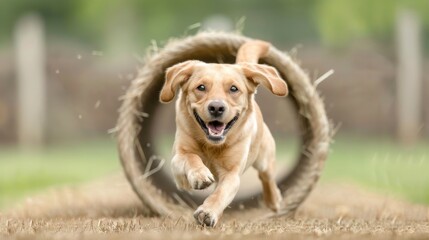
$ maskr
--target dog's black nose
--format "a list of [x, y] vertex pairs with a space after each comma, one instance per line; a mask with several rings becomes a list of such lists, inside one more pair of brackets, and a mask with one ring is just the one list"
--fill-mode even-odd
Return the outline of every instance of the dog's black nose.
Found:
[[218, 117], [222, 115], [223, 114], [225, 110], [225, 106], [223, 102], [219, 101], [212, 101], [208, 106], [208, 110], [210, 114], [214, 117]]

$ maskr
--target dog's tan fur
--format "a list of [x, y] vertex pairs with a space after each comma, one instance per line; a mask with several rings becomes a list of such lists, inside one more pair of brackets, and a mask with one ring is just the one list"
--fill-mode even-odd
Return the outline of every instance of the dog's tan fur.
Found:
[[[194, 216], [198, 223], [209, 226], [214, 226], [226, 207], [231, 203], [239, 188], [240, 176], [249, 166], [253, 166], [258, 171], [263, 187], [263, 195], [266, 205], [274, 211], [279, 209], [282, 196], [274, 180], [275, 142], [268, 128], [264, 122], [259, 107], [253, 98], [257, 87], [260, 83], [278, 96], [286, 96], [288, 91], [285, 83], [274, 68], [266, 65], [257, 64], [257, 59], [268, 51], [269, 45], [264, 42], [256, 41], [244, 44], [237, 55], [237, 64], [210, 64], [193, 60], [177, 64], [167, 70], [165, 83], [161, 91], [160, 98], [161, 102], [170, 102], [176, 94], [176, 90], [180, 88], [176, 105], [176, 122], [177, 128], [173, 150], [174, 154], [171, 165], [177, 187], [184, 190], [203, 189], [217, 181], [217, 185], [214, 191], [195, 212]], [[209, 139], [209, 134], [198, 121], [196, 115], [206, 124], [214, 119], [207, 108], [213, 101], [222, 102], [225, 107], [223, 114], [215, 119], [225, 124], [230, 122], [238, 116], [238, 118], [221, 140], [215, 141]], [[232, 91], [231, 86], [238, 88], [237, 92]], [[204, 84], [204, 90], [198, 89]]]

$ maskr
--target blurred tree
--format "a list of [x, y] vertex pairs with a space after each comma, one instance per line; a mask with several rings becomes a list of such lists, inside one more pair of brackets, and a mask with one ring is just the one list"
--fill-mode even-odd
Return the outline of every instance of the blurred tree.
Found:
[[174, 36], [195, 33], [195, 29], [191, 30], [187, 27], [196, 23], [200, 23], [212, 15], [222, 15], [236, 22], [243, 17], [246, 18], [244, 31], [248, 35], [263, 38], [274, 42], [294, 44], [309, 40], [318, 40], [317, 31], [312, 17], [314, 4], [317, 0], [300, 1], [296, 0], [269, 0], [265, 1], [251, 0], [220, 0], [216, 1], [208, 0], [193, 0], [179, 1], [157, 0], [52, 0], [20, 0], [8, 1], [0, 1], [0, 42], [10, 42], [13, 25], [21, 15], [30, 12], [36, 12], [45, 20], [48, 35], [59, 35], [69, 39], [75, 39], [90, 44], [97, 49], [104, 49], [111, 46], [121, 38], [127, 45], [137, 45], [139, 51], [147, 47], [152, 39], [159, 40], [164, 40]]
[[242, 16], [246, 17], [245, 34], [263, 37], [275, 42], [299, 43], [305, 40], [318, 40], [319, 35], [324, 42], [336, 46], [342, 46], [359, 37], [374, 37], [388, 41], [394, 30], [395, 13], [397, 7], [406, 7], [416, 11], [422, 19], [424, 27], [428, 33], [429, 21], [429, 1], [425, 0], [311, 0], [302, 1], [296, 0], [271, 0], [267, 1], [247, 0], [220, 0], [216, 1], [204, 0], [171, 1], [163, 0], [50, 0], [5, 0], [0, 2], [0, 42], [10, 41], [13, 26], [19, 17], [28, 12], [36, 12], [43, 17], [47, 25], [48, 34], [54, 32], [72, 39], [78, 38], [99, 48], [110, 45], [108, 36], [112, 36], [112, 29], [119, 28], [132, 34], [129, 38], [138, 43], [139, 46], [148, 45], [151, 39], [167, 39], [172, 36], [178, 36], [183, 35], [189, 25], [202, 21], [209, 16], [219, 14], [224, 15], [237, 22]]
[[422, 70], [421, 31], [428, 32], [429, 22], [429, 0], [386, 0], [382, 1], [364, 0], [320, 0], [315, 8], [319, 28], [323, 41], [329, 44], [339, 46], [345, 45], [356, 39], [368, 37], [382, 38], [384, 43], [397, 44], [395, 49], [397, 60], [396, 98], [397, 114], [396, 119], [398, 140], [405, 144], [415, 143], [418, 139], [421, 126], [423, 109], [422, 108]]
[[53, 30], [66, 34], [64, 30], [69, 28], [72, 23], [71, 20], [77, 6], [79, 2], [67, 0], [63, 1], [49, 0], [40, 0], [36, 1], [30, 0], [17, 0], [9, 1], [5, 0], [0, 2], [0, 42], [10, 41], [15, 23], [24, 15], [33, 12], [37, 12], [44, 19], [47, 24], [47, 28]]
[[372, 0], [318, 0], [314, 9], [317, 24], [322, 41], [333, 46], [343, 46], [356, 39], [368, 37], [374, 38], [392, 43], [392, 37], [395, 26], [395, 18], [398, 8], [403, 8], [410, 9], [416, 12], [423, 22], [423, 28], [428, 32], [429, 22], [429, 15], [427, 14], [429, 9], [429, 1], [425, 0], [380, 0], [376, 1]]

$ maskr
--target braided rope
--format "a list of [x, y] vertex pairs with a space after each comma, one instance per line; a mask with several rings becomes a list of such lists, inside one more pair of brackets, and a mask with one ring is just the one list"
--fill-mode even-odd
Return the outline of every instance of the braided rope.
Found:
[[[234, 63], [237, 51], [242, 44], [250, 39], [237, 34], [227, 33], [205, 32], [179, 40], [173, 40], [168, 43], [163, 50], [147, 57], [145, 65], [140, 71], [138, 77], [134, 79], [123, 99], [116, 128], [119, 154], [127, 178], [144, 205], [155, 215], [168, 216], [179, 216], [191, 209], [185, 204], [191, 196], [178, 191], [162, 170], [149, 176], [145, 175], [148, 166], [149, 157], [154, 155], [151, 149], [140, 143], [151, 142], [151, 134], [152, 118], [143, 116], [152, 116], [156, 111], [158, 104], [158, 95], [164, 80], [165, 69], [173, 65], [186, 60], [195, 59], [208, 62], [217, 62]], [[279, 186], [284, 196], [284, 207], [281, 215], [288, 215], [293, 213], [309, 194], [319, 178], [328, 153], [330, 141], [330, 126], [325, 111], [323, 103], [307, 75], [289, 56], [272, 47], [267, 54], [261, 61], [276, 68], [288, 84], [290, 91], [290, 97], [296, 108], [302, 124], [302, 148], [295, 166], [292, 171], [280, 180]], [[239, 204], [256, 205], [252, 197]], [[158, 164], [151, 164], [152, 168], [156, 168]]]

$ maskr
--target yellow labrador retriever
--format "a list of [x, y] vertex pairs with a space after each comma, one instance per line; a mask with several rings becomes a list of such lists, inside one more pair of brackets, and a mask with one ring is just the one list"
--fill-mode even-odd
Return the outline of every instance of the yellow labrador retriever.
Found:
[[268, 52], [270, 44], [260, 41], [248, 41], [239, 50], [236, 64], [214, 64], [193, 60], [188, 61], [172, 66], [167, 70], [165, 82], [160, 94], [160, 101], [164, 103], [172, 101], [179, 88], [176, 106], [176, 122], [177, 128], [173, 150], [174, 156], [171, 163], [172, 171], [177, 187], [182, 190], [203, 189], [217, 182], [215, 190], [194, 213], [194, 217], [199, 224], [210, 226], [215, 226], [226, 207], [231, 203], [239, 188], [241, 175], [251, 165], [257, 170], [263, 186], [263, 195], [264, 201], [268, 207], [275, 211], [279, 209], [282, 197], [274, 179], [275, 147], [275, 142], [268, 128], [264, 122], [259, 108], [254, 99], [256, 88], [260, 84], [267, 88], [274, 94], [280, 96], [286, 96], [288, 92], [287, 85], [274, 68], [266, 65], [257, 64], [259, 57], [263, 56]]

